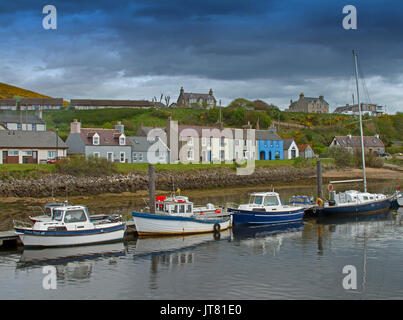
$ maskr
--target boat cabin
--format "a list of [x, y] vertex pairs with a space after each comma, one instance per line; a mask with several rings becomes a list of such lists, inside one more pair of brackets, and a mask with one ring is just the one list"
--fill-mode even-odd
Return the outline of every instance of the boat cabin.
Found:
[[278, 193], [274, 192], [262, 192], [260, 193], [252, 193], [250, 197], [249, 205], [251, 205], [255, 207], [260, 207], [258, 206], [264, 207], [279, 206], [282, 204]]
[[185, 216], [189, 216], [193, 214], [193, 203], [188, 200], [188, 197], [180, 196], [176, 196], [168, 198], [164, 196], [157, 196], [155, 204], [156, 208], [156, 213], [161, 214], [174, 215]]
[[334, 205], [348, 204], [355, 203], [361, 203], [370, 202], [386, 198], [386, 196], [379, 194], [374, 194], [352, 190], [348, 190], [348, 191], [337, 193], [334, 191], [332, 192], [333, 194]]
[[52, 221], [59, 222], [69, 223], [86, 222], [90, 222], [90, 216], [88, 210], [85, 206], [68, 206], [64, 207], [57, 207], [53, 209], [53, 216]]
[[53, 217], [53, 210], [56, 208], [60, 207], [71, 206], [72, 204], [66, 201], [65, 202], [51, 203], [45, 204], [44, 208], [45, 212], [45, 215], [51, 218]]

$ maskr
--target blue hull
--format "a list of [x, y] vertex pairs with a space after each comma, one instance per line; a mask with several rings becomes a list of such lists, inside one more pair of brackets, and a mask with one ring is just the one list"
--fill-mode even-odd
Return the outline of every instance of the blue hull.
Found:
[[353, 214], [369, 214], [382, 212], [386, 211], [390, 209], [392, 205], [392, 201], [389, 197], [388, 199], [367, 204], [361, 204], [357, 205], [357, 204], [345, 206], [334, 206], [324, 207], [319, 209], [318, 216], [346, 215]]
[[233, 218], [233, 225], [250, 225], [267, 224], [271, 225], [289, 223], [294, 223], [300, 221], [302, 221], [304, 213], [304, 209], [293, 210], [282, 212], [275, 213], [271, 212], [261, 212], [242, 210], [228, 208], [228, 212], [230, 212]]

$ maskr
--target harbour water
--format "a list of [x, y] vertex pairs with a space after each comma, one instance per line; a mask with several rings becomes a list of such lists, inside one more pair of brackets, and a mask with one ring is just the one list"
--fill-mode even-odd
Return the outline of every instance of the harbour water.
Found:
[[[403, 299], [403, 274], [401, 270], [403, 258], [403, 209], [382, 214], [338, 219], [320, 219], [308, 218], [301, 224], [278, 228], [268, 227], [229, 230], [221, 233], [219, 239], [212, 234], [175, 237], [141, 239], [135, 238], [121, 243], [60, 249], [24, 250], [0, 250], [0, 299], [208, 299]], [[240, 203], [247, 199], [247, 191], [238, 197], [214, 191], [214, 195], [205, 196], [197, 199], [196, 203], [213, 202], [217, 204]], [[43, 283], [45, 275], [43, 271], [46, 266], [56, 267], [57, 289], [45, 289]], [[356, 289], [346, 289], [343, 285], [348, 274], [342, 272], [345, 266], [353, 266], [356, 271]], [[127, 210], [136, 209], [138, 203], [127, 200]], [[292, 191], [276, 189], [280, 194], [288, 196]], [[375, 188], [380, 192], [390, 186], [380, 185]], [[299, 190], [307, 194], [310, 187]]]

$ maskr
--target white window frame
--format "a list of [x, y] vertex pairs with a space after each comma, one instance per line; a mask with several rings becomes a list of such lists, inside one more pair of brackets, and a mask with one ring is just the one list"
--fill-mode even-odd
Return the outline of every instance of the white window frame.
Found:
[[[112, 152], [107, 152], [107, 160], [111, 162], [114, 162], [114, 153]], [[109, 155], [111, 154], [112, 155], [111, 159], [109, 159]]]
[[[121, 163], [125, 163], [126, 157], [125, 152], [120, 152], [120, 161]], [[122, 159], [122, 154], [123, 156], [123, 162]]]
[[99, 145], [100, 143], [100, 138], [98, 134], [96, 132], [92, 138], [93, 145]]
[[93, 152], [93, 156], [96, 158], [100, 158], [100, 152]]
[[[119, 145], [125, 145], [126, 143], [126, 137], [122, 134], [119, 138]], [[123, 144], [122, 142], [123, 140]]]

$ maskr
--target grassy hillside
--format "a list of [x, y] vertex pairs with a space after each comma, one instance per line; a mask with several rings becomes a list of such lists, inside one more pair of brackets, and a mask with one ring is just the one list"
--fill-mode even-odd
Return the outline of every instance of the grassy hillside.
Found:
[[44, 95], [28, 90], [24, 89], [14, 86], [3, 83], [0, 82], [0, 99], [4, 99], [13, 98], [14, 96], [18, 96], [30, 98], [49, 98], [49, 96]]

